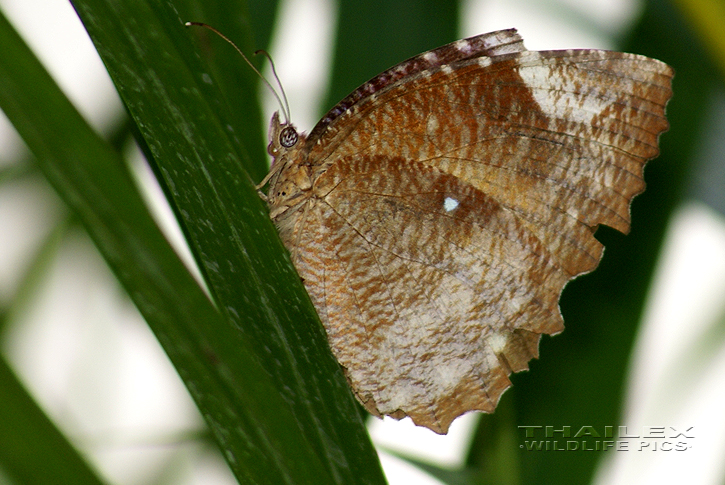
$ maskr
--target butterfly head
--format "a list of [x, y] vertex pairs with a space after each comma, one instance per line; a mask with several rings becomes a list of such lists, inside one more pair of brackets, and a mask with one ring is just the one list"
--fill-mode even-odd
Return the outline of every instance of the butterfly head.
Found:
[[275, 112], [270, 123], [268, 152], [273, 158], [276, 163], [279, 158], [283, 157], [285, 153], [298, 147], [304, 139], [304, 135], [300, 135], [293, 124], [280, 121], [279, 112]]
[[269, 186], [267, 197], [270, 208], [270, 216], [275, 220], [290, 209], [298, 206], [309, 197], [312, 185], [308, 166], [302, 163], [302, 148], [305, 138], [304, 134], [299, 134], [291, 123], [282, 123], [279, 118], [279, 113], [275, 112], [270, 123], [268, 153], [273, 157], [272, 168], [268, 176]]

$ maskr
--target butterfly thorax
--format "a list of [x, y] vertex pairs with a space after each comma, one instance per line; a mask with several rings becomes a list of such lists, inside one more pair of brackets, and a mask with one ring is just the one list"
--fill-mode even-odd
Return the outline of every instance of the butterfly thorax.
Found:
[[269, 184], [267, 199], [271, 218], [275, 224], [286, 247], [294, 256], [293, 245], [295, 227], [306, 204], [312, 196], [312, 180], [310, 167], [306, 160], [304, 149], [305, 135], [298, 134], [293, 125], [280, 122], [278, 113], [274, 113], [270, 126], [268, 152], [273, 158], [272, 166], [268, 176]]
[[267, 198], [270, 210], [270, 217], [276, 222], [301, 206], [310, 196], [310, 191], [312, 183], [309, 167], [303, 161], [303, 155], [301, 147], [304, 145], [305, 135], [299, 135], [291, 124], [280, 124], [278, 113], [274, 113], [270, 128], [270, 142], [268, 146], [268, 152], [273, 158], [272, 167], [270, 173], [269, 187]]

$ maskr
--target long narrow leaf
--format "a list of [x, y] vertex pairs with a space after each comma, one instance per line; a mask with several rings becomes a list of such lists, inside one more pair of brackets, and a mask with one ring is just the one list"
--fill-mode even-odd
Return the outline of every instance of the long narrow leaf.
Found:
[[[259, 348], [228, 324], [207, 298], [165, 240], [149, 215], [122, 160], [88, 127], [4, 18], [0, 18], [0, 106], [34, 153], [43, 172], [63, 198], [77, 213], [106, 259], [148, 322], [181, 375], [240, 481], [247, 483], [334, 483], [335, 478], [301, 430], [290, 403], [278, 392], [267, 371], [259, 365]], [[3, 420], [15, 417], [2, 415]]]
[[28, 484], [48, 484], [101, 485], [102, 481], [69, 442], [40, 409], [30, 396], [3, 359], [0, 358], [0, 441], [0, 463], [5, 473], [17, 483]]
[[[299, 433], [309, 449], [299, 453], [314, 454], [326, 469], [314, 482], [323, 484], [326, 476], [339, 483], [381, 483], [384, 479], [376, 456], [340, 367], [330, 353], [322, 327], [245, 168], [252, 152], [242, 143], [244, 130], [259, 131], [256, 116], [229, 117], [223, 105], [225, 98], [213, 74], [221, 69], [207, 69], [191, 42], [198, 33], [183, 26], [192, 14], [175, 10], [170, 4], [144, 1], [75, 0], [75, 6], [147, 144], [170, 195], [216, 305], [225, 321], [255, 350], [255, 357], [273, 380], [278, 395], [288, 403], [296, 421], [289, 434]], [[253, 97], [252, 90], [238, 94]], [[218, 43], [231, 54], [228, 45]]]

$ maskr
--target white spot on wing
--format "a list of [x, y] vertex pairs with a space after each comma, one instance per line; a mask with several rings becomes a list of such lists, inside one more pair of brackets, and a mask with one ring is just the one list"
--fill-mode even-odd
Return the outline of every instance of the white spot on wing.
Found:
[[477, 61], [480, 67], [485, 68], [491, 65], [491, 58], [489, 57], [478, 57]]
[[457, 41], [454, 43], [454, 47], [461, 52], [466, 53], [470, 52], [470, 45], [469, 41], [465, 39], [460, 39], [462, 40]]
[[507, 339], [505, 336], [499, 333], [493, 333], [489, 338], [488, 343], [492, 350], [497, 354], [503, 351], [506, 345]]
[[448, 212], [450, 212], [454, 210], [459, 206], [459, 202], [457, 200], [450, 197], [446, 197], [444, 201], [444, 209]]
[[435, 53], [431, 52], [427, 52], [423, 54], [423, 59], [424, 59], [429, 63], [434, 64], [437, 60], [437, 56]]

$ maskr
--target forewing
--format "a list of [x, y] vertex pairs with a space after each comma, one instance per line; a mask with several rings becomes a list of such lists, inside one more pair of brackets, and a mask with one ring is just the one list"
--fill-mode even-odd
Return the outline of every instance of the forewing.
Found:
[[521, 223], [527, 225], [572, 276], [593, 270], [601, 258], [602, 246], [592, 235], [598, 224], [605, 224], [626, 233], [629, 228], [629, 208], [632, 197], [644, 191], [643, 168], [646, 161], [658, 155], [658, 137], [668, 126], [663, 110], [671, 95], [671, 67], [643, 56], [605, 51], [582, 50], [576, 51], [523, 52], [471, 59], [426, 70], [364, 99], [338, 121], [352, 128], [346, 133], [333, 130], [311, 145], [310, 160], [315, 160], [321, 173], [343, 157], [394, 156], [423, 163], [466, 181], [518, 215]]

